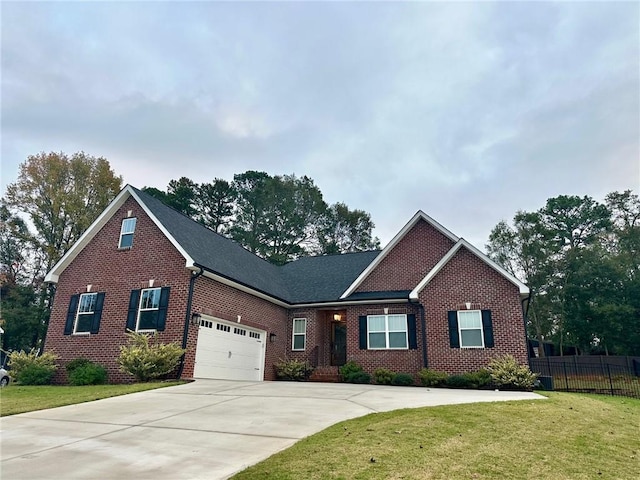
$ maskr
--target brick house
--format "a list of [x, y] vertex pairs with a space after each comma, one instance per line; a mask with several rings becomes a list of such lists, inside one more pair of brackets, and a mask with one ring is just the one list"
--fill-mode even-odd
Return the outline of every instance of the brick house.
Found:
[[[419, 210], [383, 250], [303, 258], [280, 267], [268, 263], [227, 238], [217, 234], [139, 190], [127, 185], [45, 278], [57, 287], [44, 349], [57, 352], [63, 365], [76, 357], [86, 357], [107, 367], [112, 382], [129, 381], [116, 364], [120, 346], [126, 342], [125, 329], [157, 333], [162, 342], [178, 341], [187, 351], [177, 374], [184, 377], [254, 380], [274, 380], [274, 364], [287, 357], [307, 360], [321, 372], [332, 374], [348, 360], [355, 360], [371, 373], [378, 367], [414, 374], [425, 366], [450, 373], [460, 373], [481, 368], [494, 356], [510, 353], [525, 365], [527, 360], [523, 306], [530, 293], [527, 287], [462, 238], [458, 237]], [[59, 369], [57, 381], [64, 381], [65, 369]]]

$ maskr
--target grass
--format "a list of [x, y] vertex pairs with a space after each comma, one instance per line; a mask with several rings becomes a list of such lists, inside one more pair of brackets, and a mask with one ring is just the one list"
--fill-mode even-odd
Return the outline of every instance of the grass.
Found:
[[70, 386], [29, 386], [13, 385], [0, 389], [0, 416], [5, 416], [56, 407], [92, 401], [115, 396], [176, 385], [184, 382], [175, 381], [171, 382], [157, 382], [116, 385]]
[[595, 375], [587, 376], [570, 375], [566, 376], [559, 375], [554, 377], [556, 390], [564, 390], [577, 391], [585, 393], [597, 393], [608, 394], [613, 390], [618, 395], [640, 398], [640, 378], [622, 375], [616, 375], [612, 376], [611, 381], [608, 377]]
[[548, 400], [486, 403], [425, 408], [374, 414], [340, 423], [306, 439], [235, 476], [234, 480], [251, 479], [524, 479], [635, 479], [640, 469], [640, 399], [564, 393], [547, 393]]

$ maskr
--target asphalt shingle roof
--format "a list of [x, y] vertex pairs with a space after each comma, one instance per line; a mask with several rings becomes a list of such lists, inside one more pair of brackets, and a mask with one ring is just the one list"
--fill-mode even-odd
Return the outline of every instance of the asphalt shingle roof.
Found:
[[305, 257], [280, 267], [274, 265], [251, 253], [235, 241], [216, 233], [151, 196], [135, 188], [133, 189], [140, 199], [173, 237], [198, 265], [214, 273], [291, 304], [337, 301], [342, 294], [379, 253], [379, 251], [370, 251], [327, 256]]

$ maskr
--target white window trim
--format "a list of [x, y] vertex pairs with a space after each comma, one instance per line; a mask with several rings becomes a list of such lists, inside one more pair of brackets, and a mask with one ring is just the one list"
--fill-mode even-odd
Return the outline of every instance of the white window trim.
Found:
[[[407, 314], [385, 314], [381, 315], [367, 315], [367, 350], [409, 350], [408, 325], [408, 319]], [[389, 333], [396, 333], [403, 332], [400, 330], [389, 331], [389, 316], [396, 316], [403, 315], [405, 319], [405, 343], [406, 347], [389, 347]], [[385, 317], [385, 328], [384, 332], [380, 331], [370, 332], [369, 325], [369, 317]], [[370, 347], [370, 333], [385, 333], [385, 347], [375, 348], [377, 347]]]
[[161, 295], [161, 287], [154, 287], [150, 288], [141, 289], [137, 315], [136, 324], [136, 332], [143, 333], [157, 332], [157, 329], [139, 329], [140, 318], [141, 312], [152, 311], [159, 311], [159, 306], [160, 298], [159, 296], [158, 303], [158, 308], [142, 308], [142, 303], [144, 296], [144, 291], [156, 290], [160, 291], [160, 297]]
[[[307, 318], [294, 318], [292, 322], [292, 351], [305, 351], [306, 349], [307, 324]], [[295, 333], [295, 327], [296, 321], [304, 321], [304, 333]], [[295, 348], [295, 336], [303, 336], [303, 348]]]
[[[460, 349], [485, 349], [484, 332], [484, 328], [482, 318], [482, 310], [458, 310], [456, 313], [458, 324], [458, 330]], [[469, 312], [478, 312], [480, 320], [480, 325], [479, 329], [481, 334], [480, 336], [481, 340], [481, 346], [476, 345], [472, 346], [463, 346], [462, 330], [478, 330], [478, 328], [461, 328], [460, 313], [462, 312], [464, 313]]]
[[[80, 315], [95, 315], [95, 308], [93, 311], [89, 312], [79, 312], [82, 304], [82, 298], [86, 296], [95, 296], [97, 302], [97, 292], [92, 292], [88, 293], [81, 294], [78, 300], [78, 307], [77, 307], [73, 330], [72, 335], [90, 335], [92, 330], [79, 332], [77, 331], [78, 323]], [[94, 304], [94, 309], [95, 307], [95, 302]]]
[[[122, 220], [120, 235], [118, 245], [118, 249], [128, 249], [132, 248], [133, 242], [133, 237], [137, 224], [137, 217], [128, 217]], [[131, 246], [122, 246], [122, 240], [125, 235], [132, 235], [132, 241]], [[129, 231], [125, 231], [125, 224], [129, 220], [134, 220], [133, 230]]]

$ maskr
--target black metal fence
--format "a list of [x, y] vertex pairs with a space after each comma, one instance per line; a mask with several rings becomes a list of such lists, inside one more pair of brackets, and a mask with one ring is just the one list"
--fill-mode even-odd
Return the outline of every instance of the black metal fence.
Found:
[[595, 357], [581, 356], [577, 357], [556, 357], [534, 358], [530, 359], [530, 367], [533, 372], [540, 374], [540, 382], [545, 389], [571, 392], [592, 393], [640, 398], [640, 359], [632, 357], [609, 357], [616, 360], [605, 361]]

